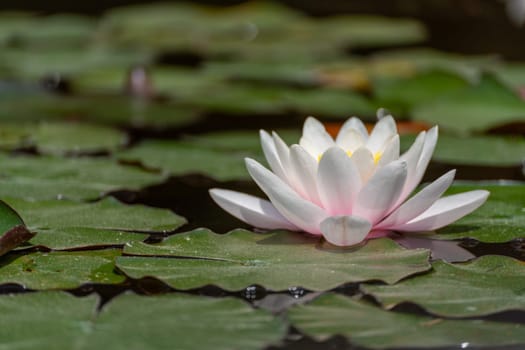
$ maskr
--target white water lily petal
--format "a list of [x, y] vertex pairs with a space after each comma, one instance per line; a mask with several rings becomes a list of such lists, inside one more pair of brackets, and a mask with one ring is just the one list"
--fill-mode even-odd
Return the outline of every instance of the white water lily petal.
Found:
[[392, 116], [388, 115], [379, 120], [374, 127], [367, 142], [366, 147], [373, 153], [380, 152], [384, 149], [386, 142], [390, 140], [393, 136], [397, 134], [397, 128], [394, 120]]
[[384, 220], [376, 226], [377, 228], [386, 229], [408, 222], [422, 213], [430, 207], [435, 202], [436, 202], [452, 183], [455, 175], [456, 170], [452, 170], [447, 173], [428, 185], [411, 198], [404, 203], [395, 210]]
[[305, 122], [303, 128], [303, 133], [299, 143], [300, 147], [301, 146], [315, 158], [324, 153], [330, 147], [334, 146], [334, 141], [328, 133], [322, 123], [316, 119], [312, 117], [308, 117]]
[[361, 147], [352, 154], [351, 159], [354, 163], [358, 170], [360, 174], [362, 182], [365, 183], [373, 172], [375, 166], [374, 161], [374, 157], [372, 153], [365, 147]]
[[336, 144], [346, 152], [354, 153], [356, 149], [364, 146], [365, 140], [362, 136], [360, 132], [352, 128], [348, 128], [348, 129], [340, 131], [337, 137]]
[[368, 139], [369, 135], [366, 127], [362, 121], [356, 117], [351, 117], [351, 118], [344, 122], [337, 136], [336, 141], [339, 145], [339, 139], [349, 130], [354, 130], [358, 132], [365, 143]]
[[414, 173], [403, 192], [407, 196], [416, 188], [421, 181], [430, 161], [436, 145], [438, 136], [438, 130], [437, 126], [436, 126], [427, 131], [424, 141], [420, 156], [417, 163]]
[[489, 196], [489, 192], [484, 190], [476, 190], [444, 197], [436, 201], [433, 205], [420, 215], [408, 222], [392, 228], [396, 230], [408, 232], [425, 231], [430, 231], [438, 229], [451, 223], [470, 213], [482, 205]]
[[339, 215], [351, 213], [352, 207], [356, 197], [362, 185], [360, 174], [356, 166], [343, 150], [337, 147], [332, 147], [324, 153], [319, 163], [317, 178], [317, 183], [319, 195], [323, 206], [328, 213], [332, 215]]
[[266, 159], [270, 167], [275, 174], [285, 181], [287, 181], [287, 177], [281, 163], [280, 158], [277, 152], [273, 138], [264, 130], [260, 130], [260, 137], [262, 149]]
[[223, 209], [235, 217], [255, 227], [265, 229], [277, 229], [300, 230], [296, 226], [291, 223], [281, 215], [269, 201], [253, 196], [235, 191], [220, 189], [210, 189], [209, 192], [213, 200]]
[[391, 139], [386, 145], [384, 150], [380, 157], [378, 162], [377, 163], [377, 167], [381, 167], [398, 159], [399, 159], [400, 147], [400, 142], [399, 135], [394, 135]]
[[425, 130], [419, 133], [414, 142], [408, 150], [398, 158], [403, 161], [407, 162], [407, 179], [405, 185], [401, 194], [397, 202], [394, 206], [395, 208], [406, 199], [412, 192], [419, 183], [415, 181], [417, 165], [421, 157], [427, 134]]
[[333, 216], [328, 218], [321, 223], [321, 231], [324, 238], [332, 244], [339, 246], [351, 246], [360, 243], [366, 238], [372, 227], [370, 222], [363, 218], [355, 216]]
[[317, 189], [317, 173], [318, 163], [314, 158], [299, 145], [292, 145], [290, 149], [290, 161], [291, 169], [294, 174], [294, 178], [297, 182], [296, 187], [303, 198], [311, 201], [320, 206], [321, 202]]
[[314, 234], [320, 234], [320, 223], [325, 219], [327, 215], [323, 209], [312, 203], [302, 198], [287, 185], [278, 177], [253, 159], [246, 158], [245, 160], [247, 169], [250, 174], [259, 187], [263, 190], [277, 210], [289, 221], [298, 227], [307, 232]]
[[377, 170], [377, 171], [363, 187], [358, 195], [353, 209], [352, 214], [366, 219], [374, 224], [383, 218], [390, 210], [398, 198], [405, 182], [407, 173], [406, 162], [401, 161], [397, 161], [389, 164]]

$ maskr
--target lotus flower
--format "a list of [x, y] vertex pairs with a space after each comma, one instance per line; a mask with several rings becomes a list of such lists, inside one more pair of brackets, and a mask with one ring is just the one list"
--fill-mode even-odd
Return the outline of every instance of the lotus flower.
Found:
[[488, 191], [482, 190], [471, 191], [440, 198], [453, 181], [455, 170], [448, 172], [409, 198], [422, 179], [436, 145], [438, 134], [437, 126], [419, 134], [410, 148], [400, 156], [399, 137], [394, 119], [390, 115], [381, 117], [369, 135], [363, 123], [355, 116], [344, 123], [335, 140], [327, 132], [322, 124], [313, 117], [306, 118], [300, 143], [289, 147], [275, 132], [271, 135], [261, 130], [260, 135], [263, 151], [272, 172], [253, 159], [245, 158], [247, 171], [271, 201], [249, 195], [224, 189], [211, 189], [210, 194], [214, 201], [227, 212], [252, 226], [263, 229], [283, 229], [301, 231], [314, 235], [322, 235], [330, 243], [340, 246], [351, 246], [368, 239], [384, 235], [389, 231], [412, 232], [432, 231], [447, 225], [472, 212], [484, 203], [489, 195]]

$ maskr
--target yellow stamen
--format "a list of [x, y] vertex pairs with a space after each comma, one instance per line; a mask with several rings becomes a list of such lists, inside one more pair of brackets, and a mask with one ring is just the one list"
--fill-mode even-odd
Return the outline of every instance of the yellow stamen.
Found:
[[380, 152], [376, 152], [373, 156], [374, 160], [374, 164], [377, 164], [380, 159], [382, 155], [382, 153]]
[[347, 152], [346, 150], [346, 154], [349, 156], [347, 157], [351, 157], [353, 153], [353, 152], [349, 150]]

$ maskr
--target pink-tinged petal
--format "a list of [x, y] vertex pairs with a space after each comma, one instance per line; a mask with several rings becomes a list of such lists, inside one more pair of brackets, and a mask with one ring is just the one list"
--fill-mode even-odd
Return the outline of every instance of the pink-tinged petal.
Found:
[[262, 149], [266, 159], [272, 171], [278, 176], [286, 182], [287, 177], [281, 163], [273, 138], [264, 130], [260, 130], [260, 136]]
[[374, 224], [383, 218], [386, 214], [390, 212], [393, 205], [397, 200], [401, 192], [406, 179], [407, 172], [406, 167], [406, 163], [401, 161], [395, 161], [377, 170], [367, 183], [362, 188], [358, 195], [353, 209], [352, 214], [366, 219]]
[[[338, 134], [337, 139], [338, 141], [342, 136], [343, 138], [342, 134], [349, 130], [354, 130], [358, 132], [364, 141], [368, 141], [367, 140], [369, 136], [366, 127], [360, 119], [356, 117], [353, 117], [344, 122]], [[339, 144], [339, 141], [336, 142]]]
[[455, 170], [451, 170], [424, 188], [407, 201], [400, 206], [395, 210], [384, 220], [375, 227], [387, 229], [390, 227], [394, 227], [398, 225], [406, 223], [419, 215], [429, 208], [434, 202], [436, 202], [452, 183], [455, 175]]
[[409, 178], [403, 192], [404, 199], [402, 196], [403, 200], [410, 195], [414, 189], [418, 186], [422, 179], [433, 154], [437, 142], [438, 134], [438, 130], [437, 125], [429, 130], [424, 137], [424, 141], [418, 161], [415, 169], [413, 173]]
[[365, 147], [358, 148], [352, 155], [351, 159], [354, 163], [360, 174], [362, 182], [365, 183], [373, 172], [375, 166], [374, 161], [374, 157], [372, 153]]
[[408, 150], [398, 158], [403, 161], [407, 162], [407, 179], [405, 185], [401, 194], [395, 206], [396, 207], [406, 199], [411, 193], [415, 188], [419, 182], [416, 183], [415, 180], [417, 165], [421, 155], [427, 134], [426, 131], [422, 131], [416, 138], [414, 142]]
[[425, 231], [431, 231], [445, 226], [453, 222], [470, 213], [482, 205], [488, 198], [490, 192], [483, 190], [476, 190], [444, 197], [436, 201], [431, 207], [415, 218], [405, 224], [402, 224], [391, 228], [400, 231], [410, 232]]
[[399, 157], [400, 148], [400, 144], [399, 135], [394, 135], [391, 139], [386, 145], [377, 164], [377, 166], [381, 167], [398, 159]]
[[351, 213], [353, 203], [362, 185], [361, 176], [356, 166], [343, 150], [337, 147], [333, 147], [324, 153], [319, 163], [317, 178], [318, 191], [322, 204], [326, 211], [332, 215], [339, 215]]
[[303, 133], [299, 143], [303, 148], [315, 158], [316, 158], [323, 153], [330, 147], [334, 146], [334, 142], [332, 138], [328, 133], [322, 123], [316, 119], [312, 117], [308, 117], [305, 122], [303, 128]]
[[278, 177], [253, 159], [246, 158], [245, 160], [247, 169], [253, 179], [268, 197], [276, 209], [289, 221], [296, 226], [305, 231], [314, 234], [320, 234], [320, 224], [327, 216], [323, 209], [312, 203], [302, 198]]
[[363, 146], [365, 140], [362, 136], [357, 130], [353, 129], [349, 129], [339, 132], [336, 142], [337, 145], [344, 150], [353, 153], [357, 149]]
[[366, 238], [372, 227], [370, 222], [363, 218], [355, 216], [334, 216], [328, 218], [321, 223], [321, 231], [324, 238], [332, 244], [339, 246], [350, 246], [355, 245], [361, 242]]
[[318, 205], [321, 205], [321, 201], [318, 194], [316, 181], [318, 164], [314, 158], [299, 145], [292, 145], [290, 149], [290, 161], [291, 169], [294, 173], [294, 177], [297, 181], [297, 190], [301, 195], [304, 198], [313, 202]]
[[276, 229], [299, 230], [296, 226], [291, 223], [281, 215], [269, 201], [257, 197], [242, 193], [223, 189], [211, 189], [209, 192], [212, 198], [220, 207], [233, 216], [255, 227], [265, 229]]
[[374, 127], [367, 142], [366, 146], [373, 153], [379, 152], [383, 150], [386, 143], [392, 137], [397, 134], [397, 128], [394, 120], [392, 116], [388, 115], [379, 120]]

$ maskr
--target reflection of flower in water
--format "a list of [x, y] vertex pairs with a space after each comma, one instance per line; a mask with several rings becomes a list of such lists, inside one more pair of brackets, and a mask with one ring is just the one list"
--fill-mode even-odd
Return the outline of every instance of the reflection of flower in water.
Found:
[[437, 141], [437, 127], [420, 133], [408, 151], [400, 156], [399, 151], [399, 138], [395, 122], [391, 116], [385, 116], [379, 120], [369, 135], [361, 120], [354, 117], [345, 122], [335, 140], [327, 132], [320, 122], [311, 117], [306, 120], [300, 142], [288, 147], [276, 133], [270, 135], [262, 130], [260, 135], [264, 153], [272, 171], [267, 169], [253, 159], [246, 159], [246, 166], [251, 176], [268, 197], [270, 201], [242, 193], [220, 189], [213, 189], [209, 192], [217, 204], [234, 216], [256, 227], [266, 229], [285, 229], [303, 231], [316, 235], [323, 235], [326, 240], [336, 245], [347, 246], [357, 244], [368, 238], [380, 236], [390, 230], [408, 232], [431, 231], [449, 224], [473, 211], [485, 202], [489, 193], [483, 190], [472, 191], [440, 198], [453, 181], [455, 171], [448, 172], [408, 199], [423, 177]]

